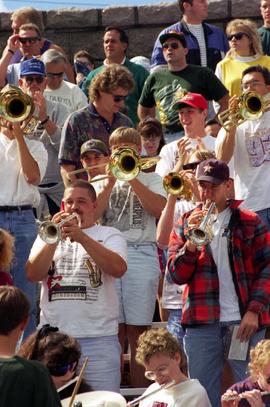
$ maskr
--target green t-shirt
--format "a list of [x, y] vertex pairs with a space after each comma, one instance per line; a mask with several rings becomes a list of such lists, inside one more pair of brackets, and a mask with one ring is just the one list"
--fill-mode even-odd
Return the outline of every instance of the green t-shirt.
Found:
[[47, 368], [39, 362], [30, 360], [26, 360], [17, 356], [10, 358], [0, 358], [0, 407], [61, 407], [61, 403]]
[[174, 133], [183, 130], [179, 122], [178, 112], [172, 108], [176, 92], [181, 90], [181, 88], [191, 92], [202, 94], [207, 100], [213, 100], [217, 101], [227, 94], [228, 91], [221, 82], [209, 68], [189, 64], [184, 70], [174, 72], [167, 70], [167, 69], [155, 72], [149, 76], [145, 83], [139, 102], [144, 107], [150, 108], [156, 106], [158, 111], [160, 120], [164, 127], [165, 131]]
[[261, 38], [261, 42], [263, 50], [263, 53], [269, 56], [270, 56], [270, 28], [267, 28], [263, 26], [258, 29], [258, 33], [259, 32]]
[[[127, 98], [125, 103], [128, 111], [123, 113], [128, 115], [132, 121], [135, 126], [137, 125], [139, 120], [137, 114], [137, 109], [138, 103], [144, 84], [146, 80], [150, 73], [143, 67], [137, 64], [133, 63], [126, 58], [123, 66], [127, 68], [131, 73], [133, 77], [135, 83], [134, 88]], [[85, 82], [84, 81], [83, 90], [88, 98], [88, 89], [90, 85], [93, 78], [105, 68], [105, 65], [102, 65], [89, 73]]]

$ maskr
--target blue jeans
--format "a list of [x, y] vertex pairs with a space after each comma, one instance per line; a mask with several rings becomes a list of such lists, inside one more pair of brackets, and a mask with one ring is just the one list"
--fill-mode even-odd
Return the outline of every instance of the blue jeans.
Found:
[[[188, 370], [190, 378], [197, 378], [206, 390], [211, 403], [213, 407], [219, 407], [221, 398], [221, 379], [224, 362], [224, 346], [226, 341], [226, 337], [228, 333], [228, 326], [233, 323], [217, 324], [201, 325], [186, 329], [184, 340], [184, 346], [188, 361]], [[233, 372], [234, 378], [234, 383], [243, 380], [247, 377], [246, 372], [249, 358], [245, 361], [228, 360]], [[264, 329], [255, 333], [250, 340], [250, 347], [254, 347], [260, 340], [264, 338], [265, 332]]]
[[255, 212], [259, 215], [266, 225], [269, 232], [270, 232], [270, 208], [268, 208]]
[[110, 336], [103, 336], [95, 338], [77, 338], [81, 346], [82, 355], [80, 360], [78, 372], [84, 361], [85, 357], [89, 358], [84, 375], [87, 384], [91, 386], [92, 390], [96, 391], [101, 390], [116, 392], [120, 392], [120, 362], [121, 348], [118, 339], [118, 335], [114, 335]]
[[183, 340], [185, 332], [184, 331], [181, 324], [182, 314], [182, 309], [181, 308], [177, 309], [168, 309], [169, 315], [167, 323], [167, 329], [171, 334], [175, 336], [182, 348], [183, 348]]
[[10, 232], [15, 238], [15, 249], [14, 258], [11, 270], [11, 274], [13, 278], [15, 286], [19, 287], [27, 296], [31, 304], [30, 315], [29, 314], [30, 320], [23, 337], [25, 338], [36, 329], [36, 289], [37, 285], [28, 281], [25, 272], [25, 265], [28, 259], [30, 251], [37, 235], [37, 230], [36, 223], [32, 209], [29, 210], [4, 212], [0, 211], [0, 227]]

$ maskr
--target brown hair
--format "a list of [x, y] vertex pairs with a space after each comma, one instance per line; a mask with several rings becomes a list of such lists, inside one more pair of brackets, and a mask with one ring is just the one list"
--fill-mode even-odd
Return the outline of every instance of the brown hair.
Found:
[[29, 7], [23, 7], [16, 10], [11, 14], [11, 20], [12, 22], [17, 19], [18, 20], [24, 24], [27, 23], [35, 23], [39, 28], [40, 32], [44, 32], [44, 26], [42, 20], [42, 12], [39, 11], [32, 7], [28, 6]]
[[[258, 54], [262, 55], [263, 54], [261, 42], [259, 33], [258, 32], [256, 23], [248, 19], [235, 19], [231, 21], [227, 24], [226, 30], [226, 34], [229, 35], [233, 33], [240, 32], [242, 32], [246, 34], [249, 38], [251, 43], [250, 44], [250, 54], [253, 55]], [[228, 57], [234, 58], [235, 54], [235, 52], [233, 49], [229, 49], [229, 50], [226, 55]]]
[[161, 149], [165, 144], [165, 143], [161, 122], [155, 118], [151, 117], [146, 117], [138, 123], [137, 127], [137, 131], [139, 132], [141, 136], [146, 138], [155, 135], [160, 138], [160, 142], [158, 150], [158, 154], [159, 153]]
[[36, 24], [32, 23], [26, 23], [22, 25], [21, 24], [19, 31], [20, 33], [23, 30], [29, 30], [36, 31], [37, 35], [39, 38], [40, 40], [41, 38], [41, 32], [39, 28]]
[[97, 198], [96, 195], [95, 189], [94, 188], [91, 184], [84, 180], [76, 180], [72, 182], [65, 188], [65, 191], [69, 190], [67, 189], [79, 188], [86, 189], [93, 202], [95, 202]]
[[24, 358], [32, 360], [37, 360], [45, 364], [49, 368], [61, 366], [70, 363], [78, 361], [81, 355], [80, 345], [76, 339], [60, 331], [56, 328], [45, 325], [39, 330], [29, 336], [23, 343], [18, 353], [18, 355]]
[[30, 307], [30, 303], [25, 295], [19, 288], [12, 286], [0, 286], [0, 335], [4, 335], [6, 336], [10, 333], [22, 323], [26, 321], [28, 317]]
[[134, 85], [134, 81], [131, 73], [124, 67], [120, 65], [116, 64], [111, 64], [103, 69], [101, 72], [94, 77], [89, 90], [89, 97], [92, 103], [100, 98], [100, 92], [109, 93], [118, 88], [122, 88], [129, 92], [133, 89]]

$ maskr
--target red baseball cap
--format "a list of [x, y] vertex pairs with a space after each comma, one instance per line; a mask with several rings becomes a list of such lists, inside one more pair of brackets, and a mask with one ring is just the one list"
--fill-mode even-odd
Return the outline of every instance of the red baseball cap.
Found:
[[205, 110], [209, 107], [207, 101], [201, 94], [197, 93], [188, 92], [183, 96], [180, 97], [180, 99], [175, 101], [173, 105], [174, 110], [178, 110], [181, 108], [186, 106], [190, 106], [194, 108]]

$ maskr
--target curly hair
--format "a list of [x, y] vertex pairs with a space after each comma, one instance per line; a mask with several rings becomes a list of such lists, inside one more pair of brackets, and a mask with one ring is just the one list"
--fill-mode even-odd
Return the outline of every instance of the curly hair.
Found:
[[26, 359], [39, 361], [46, 365], [49, 369], [55, 367], [62, 366], [68, 363], [72, 363], [78, 361], [81, 355], [80, 346], [76, 339], [62, 332], [60, 332], [55, 328], [48, 326], [44, 326], [41, 330], [37, 331], [29, 336], [24, 342], [19, 350], [18, 355]]
[[14, 238], [9, 232], [5, 230], [0, 228], [0, 271], [6, 271], [10, 268], [14, 254]]
[[[226, 30], [226, 34], [229, 35], [233, 33], [240, 32], [242, 32], [246, 34], [249, 38], [251, 43], [250, 44], [250, 55], [260, 54], [261, 55], [263, 54], [260, 37], [258, 32], [257, 29], [256, 23], [248, 19], [235, 19], [231, 21], [227, 24]], [[236, 55], [234, 50], [230, 49], [225, 56], [233, 58]]]
[[182, 351], [179, 344], [177, 340], [167, 329], [163, 328], [152, 328], [148, 330], [141, 334], [138, 340], [138, 345], [136, 351], [136, 360], [138, 364], [144, 365], [149, 362], [152, 357], [158, 353], [162, 353], [172, 357], [177, 353], [179, 353], [182, 359]]
[[124, 67], [120, 65], [116, 64], [111, 64], [103, 69], [101, 72], [94, 77], [89, 88], [89, 98], [91, 102], [97, 101], [100, 96], [100, 92], [108, 93], [112, 92], [118, 88], [121, 88], [129, 92], [133, 89], [134, 85], [134, 81], [131, 73]]
[[250, 354], [250, 361], [248, 365], [249, 370], [252, 378], [255, 382], [258, 379], [258, 375], [261, 371], [270, 361], [270, 341], [269, 339], [266, 339], [259, 341], [255, 347], [251, 349]]

